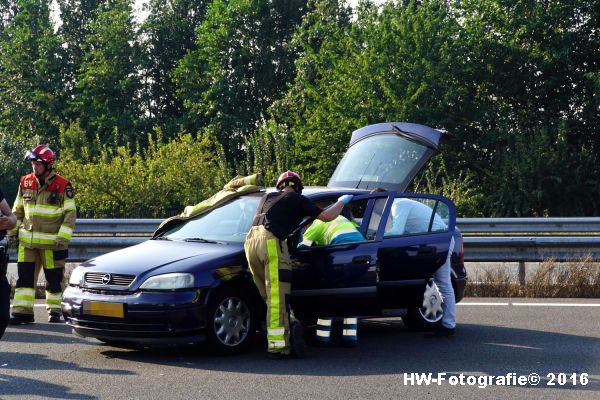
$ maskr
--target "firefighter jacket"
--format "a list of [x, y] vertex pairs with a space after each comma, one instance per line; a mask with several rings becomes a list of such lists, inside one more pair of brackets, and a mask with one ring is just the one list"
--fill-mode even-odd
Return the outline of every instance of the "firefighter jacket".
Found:
[[76, 220], [76, 208], [72, 186], [68, 180], [53, 172], [41, 183], [33, 173], [22, 177], [15, 202], [13, 206], [13, 212], [17, 218], [17, 225], [8, 235], [18, 235], [19, 244], [29, 248], [52, 249], [56, 247], [57, 243], [61, 243], [66, 247], [71, 239]]

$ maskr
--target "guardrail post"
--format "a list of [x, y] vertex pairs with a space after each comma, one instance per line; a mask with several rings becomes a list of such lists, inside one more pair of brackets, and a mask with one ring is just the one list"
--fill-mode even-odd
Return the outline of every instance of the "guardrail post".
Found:
[[519, 282], [521, 286], [525, 285], [525, 277], [526, 273], [525, 268], [525, 262], [523, 261], [519, 261], [518, 268], [518, 276]]

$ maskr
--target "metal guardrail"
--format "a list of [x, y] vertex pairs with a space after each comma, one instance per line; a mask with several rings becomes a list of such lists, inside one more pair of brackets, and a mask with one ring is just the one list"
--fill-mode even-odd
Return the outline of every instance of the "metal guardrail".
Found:
[[[551, 257], [561, 262], [589, 256], [600, 262], [600, 218], [458, 218], [457, 224], [464, 236], [465, 262], [539, 262]], [[79, 219], [77, 223], [69, 251], [69, 260], [75, 262], [83, 261], [111, 251], [117, 250], [140, 243], [148, 239], [163, 219]], [[15, 260], [15, 252], [13, 248], [10, 253], [11, 260]]]

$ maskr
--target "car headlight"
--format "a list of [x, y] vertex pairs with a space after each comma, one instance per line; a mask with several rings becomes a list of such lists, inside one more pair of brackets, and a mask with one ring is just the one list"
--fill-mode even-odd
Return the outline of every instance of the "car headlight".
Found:
[[69, 280], [69, 285], [78, 286], [80, 286], [82, 280], [84, 275], [84, 268], [82, 267], [77, 267], [71, 271], [71, 274]]
[[190, 288], [194, 288], [194, 278], [192, 274], [186, 273], [172, 273], [168, 274], [159, 275], [148, 278], [140, 287], [140, 289], [155, 290], [169, 290]]

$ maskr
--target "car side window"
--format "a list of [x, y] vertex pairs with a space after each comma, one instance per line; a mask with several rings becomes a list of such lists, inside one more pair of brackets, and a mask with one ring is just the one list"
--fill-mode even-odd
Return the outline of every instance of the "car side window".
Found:
[[448, 223], [450, 212], [448, 206], [444, 203], [434, 199], [414, 197], [409, 198], [395, 198], [391, 208], [384, 233], [384, 237], [405, 235], [412, 235], [448, 231]]
[[366, 240], [375, 240], [377, 233], [381, 220], [385, 208], [387, 197], [386, 197], [376, 199], [374, 205], [366, 232]]

